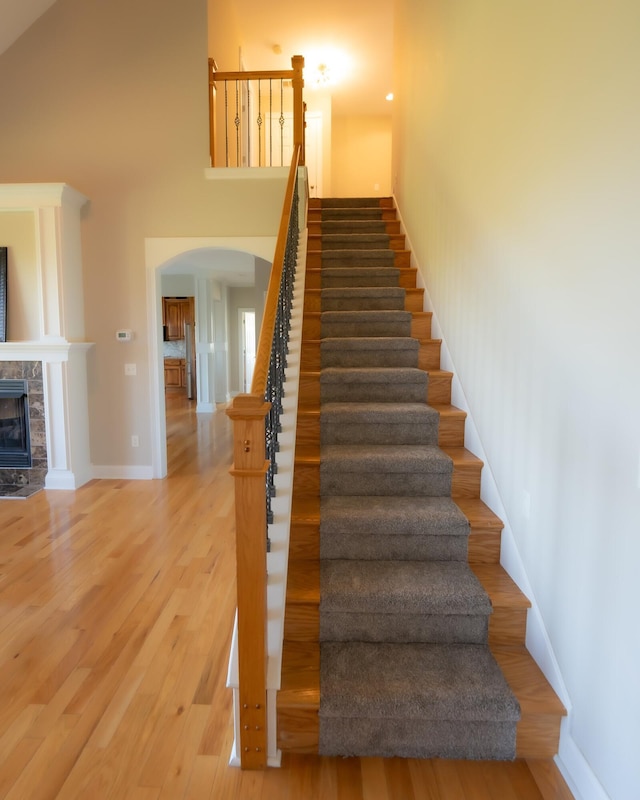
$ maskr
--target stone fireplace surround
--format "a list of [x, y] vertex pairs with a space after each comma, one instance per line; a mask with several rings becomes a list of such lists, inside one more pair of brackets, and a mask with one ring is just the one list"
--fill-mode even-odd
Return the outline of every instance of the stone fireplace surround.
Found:
[[42, 364], [38, 361], [0, 361], [0, 380], [9, 379], [21, 379], [26, 381], [28, 398], [30, 442], [32, 463], [31, 468], [9, 467], [0, 467], [0, 496], [27, 497], [44, 487], [47, 470], [47, 458], [42, 373]]
[[[31, 429], [32, 435], [43, 449], [38, 451], [39, 466], [32, 467], [29, 476], [17, 476], [20, 483], [42, 485], [48, 489], [75, 489], [92, 478], [90, 458], [87, 377], [87, 354], [92, 344], [84, 341], [84, 311], [80, 241], [80, 213], [87, 199], [66, 184], [0, 184], [0, 211], [29, 211], [33, 213], [36, 257], [35, 267], [37, 291], [33, 301], [37, 304], [39, 323], [39, 336], [30, 341], [0, 343], [0, 377], [24, 377], [13, 373], [33, 369], [34, 362], [40, 366], [42, 384], [41, 405], [45, 431]], [[0, 475], [0, 485], [7, 478]], [[9, 258], [11, 271], [11, 248]]]

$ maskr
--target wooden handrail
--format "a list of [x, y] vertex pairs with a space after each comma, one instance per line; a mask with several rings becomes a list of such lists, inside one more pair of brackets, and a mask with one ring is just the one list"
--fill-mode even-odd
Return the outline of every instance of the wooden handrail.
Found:
[[216, 123], [216, 115], [217, 85], [223, 82], [276, 80], [283, 81], [290, 80], [293, 93], [293, 141], [294, 147], [300, 144], [301, 150], [299, 158], [299, 165], [305, 165], [304, 140], [304, 106], [302, 97], [304, 84], [303, 76], [304, 56], [297, 55], [292, 57], [292, 69], [288, 70], [242, 71], [218, 71], [214, 59], [209, 58], [208, 63], [210, 147], [211, 166], [216, 167], [216, 144], [217, 140]]
[[266, 389], [271, 351], [276, 319], [277, 305], [283, 269], [289, 223], [292, 207], [294, 191], [301, 154], [301, 145], [295, 146], [285, 194], [285, 200], [281, 217], [271, 273], [265, 302], [265, 306], [256, 353], [255, 363], [251, 387], [251, 394], [264, 395]]
[[256, 355], [256, 360], [250, 393], [237, 395], [226, 413], [233, 420], [234, 462], [230, 473], [234, 476], [235, 496], [237, 582], [237, 633], [239, 700], [239, 747], [242, 769], [264, 769], [267, 764], [267, 541], [266, 480], [269, 464], [265, 457], [265, 419], [272, 406], [265, 399], [280, 291], [301, 150], [300, 145], [296, 145], [288, 179]]

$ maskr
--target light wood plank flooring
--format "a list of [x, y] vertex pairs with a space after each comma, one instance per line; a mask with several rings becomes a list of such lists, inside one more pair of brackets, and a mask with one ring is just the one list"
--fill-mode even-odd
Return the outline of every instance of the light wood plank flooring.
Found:
[[233, 510], [230, 426], [221, 408], [215, 415], [196, 416], [193, 405], [179, 394], [168, 396], [169, 477], [162, 481], [95, 481], [74, 492], [41, 492], [27, 500], [0, 500], [0, 799], [41, 800], [47, 798], [124, 800], [253, 798], [260, 800], [374, 800], [571, 798], [552, 762], [502, 764], [388, 759], [323, 759], [310, 756], [285, 756], [282, 769], [246, 774], [227, 765], [232, 740], [230, 692], [224, 686], [235, 600]]

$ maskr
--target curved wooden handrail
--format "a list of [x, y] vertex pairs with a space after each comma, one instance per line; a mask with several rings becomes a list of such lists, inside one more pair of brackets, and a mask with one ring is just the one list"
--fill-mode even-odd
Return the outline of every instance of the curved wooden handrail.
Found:
[[265, 308], [261, 326], [251, 387], [251, 394], [264, 398], [267, 385], [272, 344], [276, 320], [277, 307], [285, 255], [290, 218], [291, 214], [298, 168], [301, 155], [301, 145], [297, 144], [294, 149], [293, 156], [288, 178], [283, 209], [280, 222], [273, 263], [265, 303]]

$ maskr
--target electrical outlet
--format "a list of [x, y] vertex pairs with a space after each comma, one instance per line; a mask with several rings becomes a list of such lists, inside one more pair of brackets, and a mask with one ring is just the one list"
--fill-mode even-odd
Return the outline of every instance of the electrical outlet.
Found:
[[124, 365], [124, 374], [128, 376], [135, 376], [137, 373], [137, 368], [135, 363], [130, 365], [130, 363]]
[[131, 445], [134, 449], [135, 448], [139, 447], [139, 439], [138, 435], [132, 435], [131, 438]]

